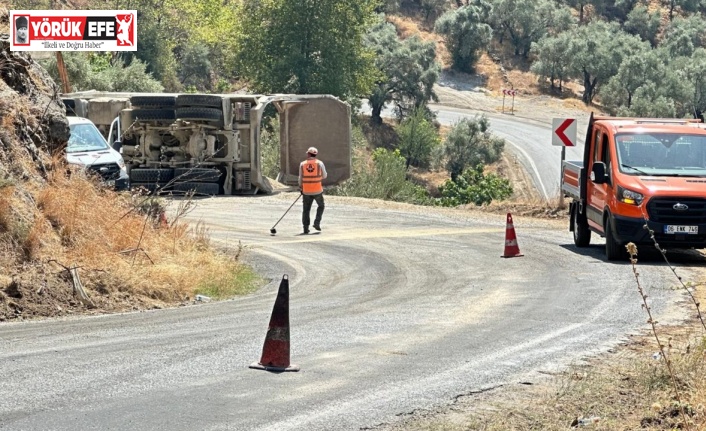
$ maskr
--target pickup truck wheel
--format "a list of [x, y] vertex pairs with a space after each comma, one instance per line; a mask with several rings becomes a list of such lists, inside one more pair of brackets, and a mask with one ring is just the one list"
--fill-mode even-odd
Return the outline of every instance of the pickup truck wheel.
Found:
[[201, 107], [208, 107], [222, 109], [223, 103], [223, 98], [220, 96], [211, 95], [189, 94], [183, 94], [178, 96], [177, 97], [176, 102], [177, 106], [182, 107], [190, 107], [194, 106]]
[[218, 182], [221, 176], [221, 171], [216, 169], [204, 168], [176, 168], [174, 174], [175, 181], [180, 182], [209, 182], [213, 183]]
[[133, 96], [130, 98], [130, 102], [133, 107], [148, 108], [170, 107], [173, 108], [176, 103], [176, 96]]
[[610, 221], [606, 219], [605, 226], [605, 235], [606, 247], [605, 245], [606, 256], [609, 261], [614, 261], [618, 260], [627, 259], [627, 252], [625, 248], [619, 243], [614, 239]]
[[174, 170], [170, 168], [164, 168], [160, 169], [154, 168], [132, 168], [129, 174], [131, 182], [142, 183], [165, 183], [170, 181], [174, 176]]
[[589, 228], [586, 220], [582, 220], [578, 213], [578, 209], [574, 209], [573, 213], [574, 223], [573, 236], [574, 242], [577, 247], [585, 247], [589, 246], [591, 237], [591, 232]]

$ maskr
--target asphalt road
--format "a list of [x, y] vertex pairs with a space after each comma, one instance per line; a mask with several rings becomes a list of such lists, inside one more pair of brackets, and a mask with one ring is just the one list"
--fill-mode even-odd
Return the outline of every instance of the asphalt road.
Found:
[[[268, 231], [297, 195], [289, 193], [265, 197], [221, 197], [202, 200], [188, 217], [206, 222], [214, 242], [233, 250], [239, 244], [245, 246], [243, 258], [271, 282], [254, 294], [229, 301], [139, 313], [0, 325], [0, 430], [308, 430], [370, 430], [397, 421], [402, 416], [448, 405], [459, 395], [540, 378], [540, 371], [550, 371], [613, 345], [625, 334], [645, 327], [645, 319], [630, 264], [605, 262], [601, 245], [578, 251], [572, 244], [570, 233], [553, 223], [514, 218], [515, 230], [523, 257], [504, 259], [505, 217], [493, 215], [474, 216], [460, 211], [426, 211], [328, 196], [322, 234], [299, 236], [300, 203], [277, 226], [278, 235], [271, 236]], [[284, 273], [290, 278], [291, 361], [302, 371], [278, 374], [247, 368], [259, 360], [277, 289]], [[675, 278], [659, 259], [640, 259], [640, 279], [661, 322], [676, 316]], [[679, 266], [680, 275], [689, 279], [689, 269]]]

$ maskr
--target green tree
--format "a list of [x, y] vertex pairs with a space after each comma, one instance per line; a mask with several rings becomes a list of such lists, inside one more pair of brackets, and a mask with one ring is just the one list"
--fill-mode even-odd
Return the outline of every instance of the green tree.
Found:
[[419, 0], [420, 7], [424, 14], [426, 21], [432, 20], [437, 18], [446, 9], [447, 1], [445, 0]]
[[235, 36], [236, 44], [238, 48], [237, 63], [243, 76], [251, 82], [256, 92], [271, 93], [330, 94], [343, 98], [369, 94], [375, 79], [374, 57], [371, 51], [362, 44], [364, 34], [374, 21], [376, 0], [352, 0], [343, 2], [336, 0], [244, 0], [238, 13], [242, 26]]
[[587, 25], [571, 30], [572, 48], [573, 56], [571, 57], [570, 76], [583, 81], [584, 89], [582, 100], [587, 104], [591, 103], [600, 86], [616, 74], [619, 66], [625, 57], [635, 52], [642, 51], [647, 44], [637, 37], [623, 32], [617, 23], [606, 23], [599, 21], [593, 21]]
[[555, 81], [558, 81], [558, 87], [561, 92], [563, 83], [569, 75], [572, 54], [571, 33], [567, 32], [563, 32], [555, 36], [546, 37], [537, 42], [532, 45], [531, 51], [536, 57], [530, 68], [532, 72], [538, 75], [542, 78], [549, 79], [551, 88], [555, 88]]
[[382, 20], [371, 29], [366, 38], [366, 43], [375, 53], [375, 63], [379, 73], [379, 78], [373, 87], [372, 92], [368, 97], [372, 112], [371, 119], [378, 124], [382, 123], [381, 113], [382, 109], [389, 101], [396, 104], [401, 117], [408, 111], [424, 105], [431, 100], [438, 100], [433, 90], [434, 85], [438, 79], [440, 68], [436, 60], [435, 42], [424, 42], [416, 36], [401, 42], [397, 36], [395, 26]]
[[682, 56], [691, 56], [695, 49], [699, 47], [705, 47], [706, 41], [703, 36], [706, 32], [706, 22], [698, 16], [692, 16], [685, 18], [677, 18], [672, 21], [667, 28], [660, 47], [666, 50], [670, 58]]
[[567, 7], [558, 7], [553, 0], [499, 0], [493, 3], [491, 18], [496, 33], [508, 36], [514, 48], [515, 55], [526, 57], [529, 53], [532, 43], [538, 41], [552, 31], [559, 32], [567, 29], [573, 22], [570, 11]]
[[579, 14], [579, 22], [584, 24], [585, 18], [585, 11], [587, 6], [591, 6], [595, 10], [600, 12], [604, 10], [607, 0], [563, 0], [563, 4], [564, 3], [573, 8], [577, 10]]
[[660, 22], [661, 16], [659, 11], [649, 12], [648, 8], [644, 5], [638, 5], [633, 9], [631, 10], [627, 17], [627, 21], [624, 24], [624, 28], [628, 33], [639, 36], [643, 40], [648, 41], [654, 48], [657, 44], [657, 36], [660, 29], [661, 21]]
[[486, 3], [464, 6], [452, 11], [447, 12], [438, 19], [435, 25], [435, 31], [444, 37], [446, 46], [452, 56], [452, 69], [464, 72], [472, 72], [479, 57], [479, 51], [487, 47], [492, 37], [492, 28], [486, 22], [491, 6]]
[[675, 10], [679, 9], [684, 13], [703, 12], [701, 9], [705, 7], [705, 2], [702, 0], [665, 0], [666, 5], [669, 10], [669, 18], [671, 22], [674, 17]]
[[673, 100], [663, 95], [655, 83], [650, 82], [640, 87], [635, 93], [632, 104], [630, 108], [624, 108], [618, 111], [618, 115], [632, 116], [654, 118], [672, 118], [676, 116], [676, 110]]
[[[126, 67], [119, 58], [106, 62], [106, 56], [88, 54], [83, 52], [67, 52], [63, 55], [68, 77], [74, 91], [83, 91], [92, 90], [114, 92], [163, 92], [163, 86], [146, 71], [146, 64], [136, 59]], [[53, 55], [44, 65], [55, 82], [60, 82], [56, 59]]]
[[665, 72], [665, 65], [658, 51], [650, 48], [645, 48], [644, 51], [635, 52], [625, 58], [618, 68], [616, 75], [611, 78], [600, 92], [602, 103], [609, 108], [625, 107], [629, 109], [632, 104], [632, 99], [635, 93], [639, 88], [647, 83], [656, 83], [661, 82]]
[[211, 56], [208, 46], [199, 44], [187, 45], [179, 57], [179, 66], [178, 76], [180, 81], [183, 86], [194, 86], [200, 91], [211, 90], [211, 77], [213, 73], [213, 68], [210, 60]]
[[488, 118], [483, 115], [472, 119], [464, 118], [454, 125], [443, 143], [444, 155], [446, 162], [446, 168], [453, 182], [467, 167], [481, 164], [487, 164], [495, 162], [501, 157], [505, 144], [505, 140], [492, 135], [489, 129], [490, 125]]
[[406, 160], [406, 168], [411, 165], [424, 168], [428, 168], [432, 150], [439, 145], [439, 137], [433, 124], [427, 119], [424, 107], [416, 108], [411, 116], [407, 118], [397, 127], [397, 131], [399, 138], [399, 149], [401, 154]]

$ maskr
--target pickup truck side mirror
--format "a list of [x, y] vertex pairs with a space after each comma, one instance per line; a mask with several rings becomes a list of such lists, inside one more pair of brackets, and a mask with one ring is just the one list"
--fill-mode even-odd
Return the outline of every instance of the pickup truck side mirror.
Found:
[[606, 172], [607, 171], [605, 163], [597, 161], [593, 163], [592, 170], [590, 176], [591, 181], [597, 184], [603, 184], [609, 182], [609, 178]]
[[112, 146], [115, 151], [120, 152], [120, 151], [122, 147], [122, 142], [119, 140], [117, 140], [113, 142]]

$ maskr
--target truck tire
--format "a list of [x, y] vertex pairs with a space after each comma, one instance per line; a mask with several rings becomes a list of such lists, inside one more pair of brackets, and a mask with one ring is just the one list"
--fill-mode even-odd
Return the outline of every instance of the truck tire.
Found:
[[188, 193], [193, 191], [195, 196], [214, 196], [219, 194], [220, 186], [216, 183], [209, 183], [187, 182], [181, 183], [176, 183], [172, 186], [172, 190], [177, 193], [180, 192], [184, 193]]
[[572, 211], [572, 215], [574, 219], [573, 239], [576, 246], [581, 248], [589, 246], [591, 237], [591, 232], [587, 222], [584, 218], [579, 216], [578, 206], [574, 206], [574, 210]]
[[176, 118], [174, 109], [133, 109], [131, 113], [132, 121], [166, 121], [173, 122]]
[[176, 117], [181, 120], [194, 121], [223, 122], [223, 112], [219, 109], [204, 107], [184, 107], [176, 109]]
[[132, 168], [129, 174], [131, 182], [144, 183], [166, 183], [173, 179], [174, 175], [174, 170], [170, 168]]
[[605, 225], [605, 239], [606, 243], [605, 248], [606, 256], [608, 261], [627, 260], [627, 252], [624, 246], [617, 242], [613, 235], [611, 223], [609, 218], [606, 218]]
[[223, 97], [214, 95], [190, 94], [183, 94], [178, 96], [177, 95], [176, 104], [179, 107], [206, 107], [217, 108], [222, 110], [223, 102]]
[[153, 108], [168, 107], [173, 108], [176, 104], [176, 96], [162, 96], [156, 95], [154, 96], [131, 96], [130, 101], [132, 107], [147, 108]]
[[220, 170], [208, 168], [175, 168], [174, 175], [175, 181], [180, 182], [189, 182], [191, 181], [196, 182], [217, 183], [222, 175]]

